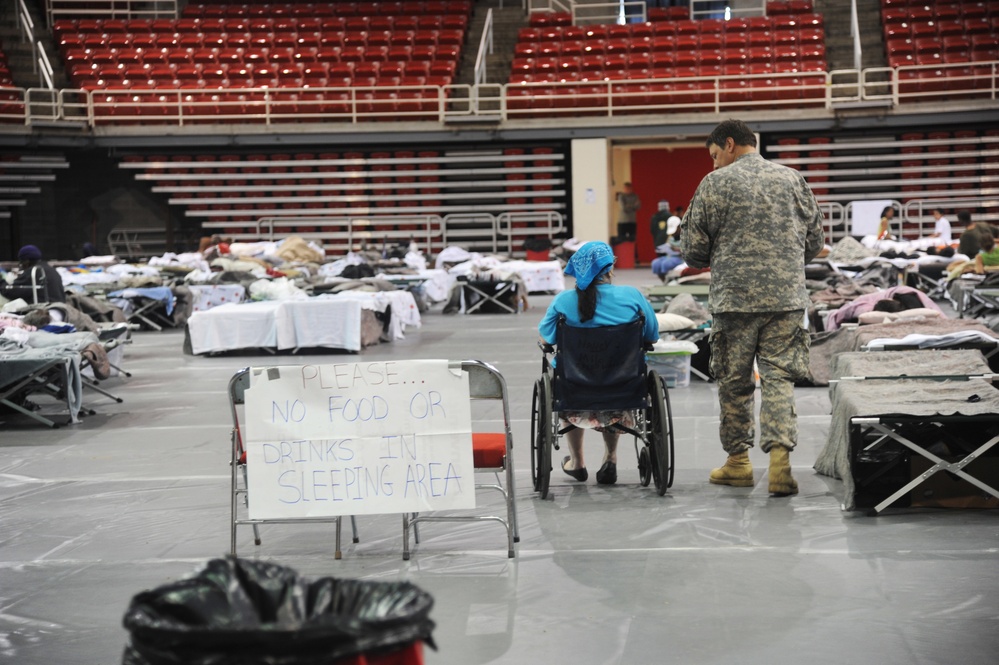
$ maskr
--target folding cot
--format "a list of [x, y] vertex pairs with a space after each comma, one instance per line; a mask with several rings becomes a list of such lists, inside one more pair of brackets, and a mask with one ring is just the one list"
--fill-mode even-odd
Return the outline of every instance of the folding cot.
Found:
[[157, 331], [162, 331], [164, 327], [174, 327], [174, 322], [172, 317], [177, 298], [169, 287], [144, 287], [142, 288], [127, 288], [108, 293], [108, 298], [120, 306], [129, 322], [140, 322]]
[[834, 358], [831, 383], [832, 419], [827, 443], [814, 465], [818, 473], [843, 479], [845, 491], [843, 510], [865, 510], [875, 514], [890, 507], [932, 503], [934, 493], [945, 489], [934, 483], [960, 479], [981, 505], [999, 505], [999, 479], [996, 475], [999, 434], [999, 392], [992, 384], [993, 376], [980, 352], [972, 350], [923, 350], [911, 351], [843, 353]]
[[51, 428], [57, 428], [59, 424], [34, 409], [29, 400], [32, 395], [41, 394], [56, 398], [60, 403], [64, 403], [70, 423], [78, 422], [78, 415], [83, 407], [82, 400], [81, 356], [75, 341], [69, 343], [37, 348], [28, 346], [22, 347], [6, 341], [0, 345], [0, 404]]
[[479, 312], [504, 313], [517, 313], [518, 282], [512, 279], [506, 280], [491, 280], [470, 279], [458, 282], [463, 286], [462, 299], [466, 304], [464, 313], [469, 314]]
[[684, 284], [669, 284], [657, 285], [647, 288], [645, 295], [654, 308], [660, 307], [676, 296], [682, 294], [691, 294], [695, 299], [706, 300], [709, 294], [710, 284], [700, 283], [686, 283]]

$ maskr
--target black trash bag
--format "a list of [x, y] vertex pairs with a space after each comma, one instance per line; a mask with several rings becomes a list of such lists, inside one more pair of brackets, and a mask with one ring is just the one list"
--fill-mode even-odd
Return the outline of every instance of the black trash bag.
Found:
[[420, 640], [435, 648], [431, 633], [436, 624], [428, 617], [434, 601], [430, 595], [409, 582], [382, 582], [332, 578], [306, 579], [291, 569], [274, 564], [229, 557], [210, 561], [196, 576], [134, 595], [122, 622], [131, 635], [121, 661], [125, 665], [329, 665], [337, 659], [398, 650]]

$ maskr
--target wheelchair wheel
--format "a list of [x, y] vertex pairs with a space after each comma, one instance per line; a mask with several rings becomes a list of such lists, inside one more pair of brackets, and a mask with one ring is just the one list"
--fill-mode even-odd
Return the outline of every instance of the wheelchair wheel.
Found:
[[650, 430], [648, 434], [650, 451], [652, 477], [658, 494], [663, 496], [673, 483], [673, 457], [674, 451], [671, 410], [668, 393], [663, 382], [654, 370], [648, 373], [649, 393], [652, 403], [648, 411], [647, 422]]
[[554, 438], [552, 412], [552, 395], [550, 379], [547, 375], [543, 375], [535, 384], [534, 389], [532, 415], [532, 428], [531, 467], [534, 490], [540, 493], [542, 499], [547, 499], [550, 481], [552, 447]]
[[648, 487], [652, 478], [652, 460], [650, 459], [649, 446], [644, 446], [639, 450], [638, 457], [638, 465], [640, 480], [641, 487]]

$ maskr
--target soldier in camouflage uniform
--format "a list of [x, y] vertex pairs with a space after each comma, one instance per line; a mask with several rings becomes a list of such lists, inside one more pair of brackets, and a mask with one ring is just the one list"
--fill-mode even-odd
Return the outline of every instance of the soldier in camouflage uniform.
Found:
[[760, 447], [770, 455], [769, 492], [776, 496], [797, 494], [797, 485], [792, 476], [788, 454], [797, 444], [797, 426], [793, 389], [794, 381], [807, 375], [809, 338], [804, 325], [804, 311], [809, 302], [805, 285], [804, 265], [823, 248], [822, 215], [805, 180], [796, 170], [764, 160], [756, 151], [756, 137], [743, 121], [729, 120], [718, 125], [706, 142], [715, 170], [702, 179], [683, 219], [681, 246], [685, 260], [692, 267], [711, 267], [710, 306], [713, 317], [711, 340], [711, 369], [717, 381], [721, 414], [720, 437], [728, 458], [724, 466], [711, 471], [710, 483], [751, 487], [753, 478], [748, 452], [755, 440], [753, 359], [758, 365], [762, 397]]

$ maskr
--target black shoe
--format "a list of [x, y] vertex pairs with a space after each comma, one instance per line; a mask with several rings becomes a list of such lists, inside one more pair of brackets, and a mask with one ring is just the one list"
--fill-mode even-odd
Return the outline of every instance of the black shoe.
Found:
[[578, 469], [567, 469], [566, 465], [571, 459], [571, 457], [567, 456], [563, 459], [562, 466], [563, 472], [578, 481], [585, 482], [588, 478], [588, 472], [585, 467]]
[[605, 485], [612, 485], [616, 483], [617, 477], [616, 464], [607, 460], [596, 473], [596, 480], [598, 484]]

